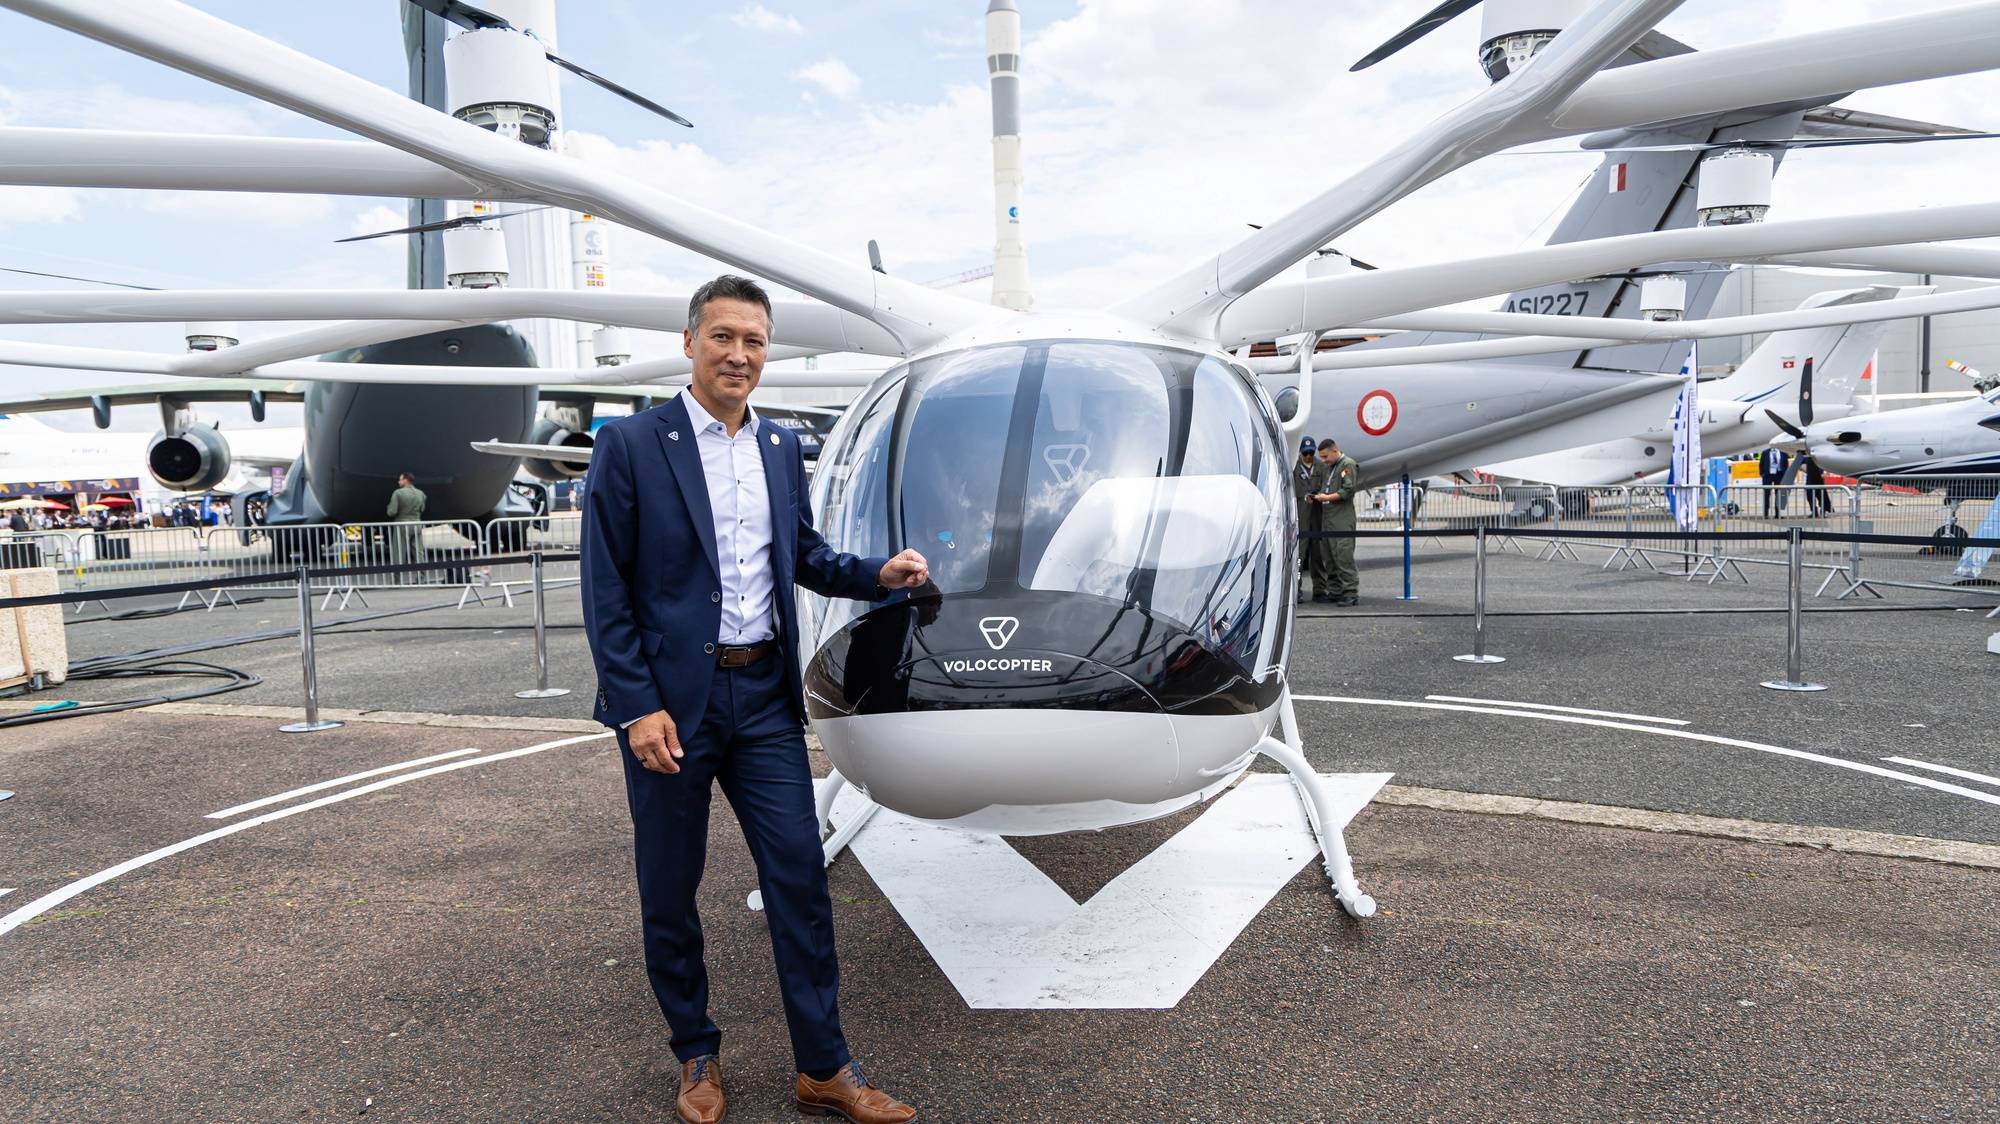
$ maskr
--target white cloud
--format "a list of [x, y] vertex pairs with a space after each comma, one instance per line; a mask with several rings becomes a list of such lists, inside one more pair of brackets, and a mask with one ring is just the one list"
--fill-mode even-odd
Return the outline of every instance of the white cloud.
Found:
[[792, 77], [796, 80], [806, 82], [820, 87], [836, 98], [847, 99], [859, 90], [861, 79], [844, 61], [835, 57], [829, 57], [795, 72]]
[[335, 212], [332, 197], [317, 195], [237, 192], [161, 191], [146, 193], [144, 209], [154, 213], [178, 217], [218, 220], [234, 224], [259, 225], [288, 229], [327, 218]]
[[33, 186], [0, 186], [0, 225], [60, 223], [80, 218], [82, 191], [73, 188]]
[[761, 4], [752, 4], [737, 11], [730, 17], [737, 26], [756, 31], [768, 33], [801, 34], [806, 28], [793, 16], [772, 11]]

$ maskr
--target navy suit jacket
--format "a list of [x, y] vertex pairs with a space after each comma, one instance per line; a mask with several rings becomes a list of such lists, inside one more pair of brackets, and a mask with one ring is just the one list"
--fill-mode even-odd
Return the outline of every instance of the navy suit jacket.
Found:
[[[588, 477], [581, 548], [582, 597], [585, 625], [599, 682], [593, 717], [613, 728], [658, 710], [666, 710], [683, 739], [693, 734], [706, 710], [721, 620], [721, 587], [711, 504], [701, 458], [686, 406], [678, 396], [664, 405], [610, 422], [598, 431]], [[873, 600], [887, 595], [876, 583], [886, 558], [863, 558], [832, 550], [814, 528], [799, 440], [787, 429], [763, 420], [757, 434], [771, 510], [774, 628], [796, 717], [803, 723], [795, 584], [825, 596]]]

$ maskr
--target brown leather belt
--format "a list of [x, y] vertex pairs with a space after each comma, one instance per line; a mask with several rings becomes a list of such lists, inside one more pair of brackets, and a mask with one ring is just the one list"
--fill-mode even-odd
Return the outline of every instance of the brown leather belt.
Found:
[[752, 645], [744, 646], [722, 646], [718, 648], [717, 665], [722, 668], [733, 669], [750, 666], [761, 660], [773, 650], [775, 644], [769, 640]]

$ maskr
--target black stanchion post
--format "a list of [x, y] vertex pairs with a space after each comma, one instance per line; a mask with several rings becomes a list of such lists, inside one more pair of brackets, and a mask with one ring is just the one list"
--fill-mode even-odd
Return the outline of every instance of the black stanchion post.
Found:
[[1794, 526], [1789, 529], [1787, 670], [1786, 679], [1766, 681], [1760, 685], [1770, 689], [1794, 692], [1814, 692], [1826, 690], [1824, 685], [1802, 680], [1802, 640], [1803, 590], [1803, 549], [1802, 528]]
[[1458, 662], [1478, 664], [1494, 664], [1506, 662], [1504, 657], [1487, 654], [1486, 647], [1487, 552], [1486, 540], [1487, 531], [1483, 524], [1475, 528], [1474, 604], [1473, 609], [1474, 633], [1474, 653], [1452, 657]]
[[1413, 592], [1411, 531], [1412, 525], [1412, 492], [1410, 478], [1406, 474], [1401, 477], [1400, 487], [1402, 514], [1403, 591], [1398, 600], [1411, 601], [1418, 599]]
[[297, 570], [297, 585], [300, 619], [300, 641], [305, 701], [305, 721], [282, 725], [280, 731], [289, 733], [313, 732], [340, 727], [343, 723], [331, 720], [320, 720], [318, 712], [315, 653], [312, 616], [312, 600], [308, 567], [302, 563]]
[[532, 599], [535, 659], [537, 671], [537, 688], [515, 692], [515, 698], [532, 699], [559, 697], [570, 693], [568, 688], [553, 688], [549, 686], [546, 644], [546, 629], [544, 587], [544, 560], [542, 551], [538, 548], [532, 554]]

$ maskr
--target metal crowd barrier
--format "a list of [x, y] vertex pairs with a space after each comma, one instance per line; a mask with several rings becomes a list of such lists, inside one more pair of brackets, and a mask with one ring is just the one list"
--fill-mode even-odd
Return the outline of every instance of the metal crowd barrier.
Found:
[[[103, 589], [105, 599], [191, 592], [190, 587], [204, 586], [219, 592], [245, 588], [288, 587], [296, 593], [305, 719], [279, 727], [283, 732], [311, 732], [339, 727], [342, 722], [320, 718], [314, 616], [314, 594], [317, 589], [358, 589], [370, 579], [393, 577], [428, 579], [443, 574], [442, 579], [411, 584], [451, 584], [453, 572], [467, 564], [464, 556], [452, 553], [453, 544], [446, 542], [438, 557], [397, 562], [353, 563], [336, 567], [317, 566], [300, 559], [289, 574], [256, 570], [236, 575], [209, 574], [174, 581]], [[526, 555], [491, 556], [491, 563], [527, 566], [533, 613], [533, 650], [537, 687], [515, 692], [516, 699], [542, 699], [568, 695], [569, 689], [550, 686], [544, 579], [548, 562], [576, 562], [575, 554], [563, 553], [548, 557], [537, 549]], [[86, 591], [69, 590], [47, 595], [0, 597], [0, 608], [87, 603], [95, 599]], [[401, 529], [427, 532], [411, 535], [408, 542], [389, 545], [398, 553], [436, 545], [444, 532], [457, 533], [449, 524], [422, 525], [402, 524]], [[355, 541], [372, 542], [370, 536], [360, 535]]]

